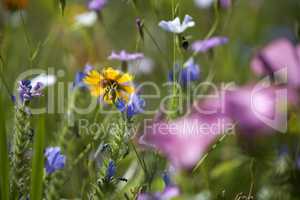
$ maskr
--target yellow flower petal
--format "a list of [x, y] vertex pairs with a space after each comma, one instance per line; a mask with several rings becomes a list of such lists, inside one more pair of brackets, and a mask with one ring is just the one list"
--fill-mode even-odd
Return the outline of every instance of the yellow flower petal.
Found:
[[104, 89], [100, 87], [92, 86], [90, 89], [91, 95], [94, 96], [99, 97], [97, 96], [102, 96], [104, 94], [105, 90]]
[[110, 67], [108, 68], [103, 71], [103, 76], [104, 74], [105, 79], [112, 80], [116, 80], [120, 77], [121, 73], [119, 70], [116, 70]]
[[126, 73], [122, 75], [118, 80], [118, 82], [122, 84], [122, 83], [131, 82], [133, 80], [133, 76], [129, 75], [131, 74]]
[[91, 70], [93, 71], [90, 71], [84, 79], [83, 81], [88, 85], [97, 85], [103, 80], [103, 76], [97, 71], [95, 70]]
[[135, 90], [134, 86], [122, 86], [122, 90], [123, 88], [127, 93], [132, 94]]

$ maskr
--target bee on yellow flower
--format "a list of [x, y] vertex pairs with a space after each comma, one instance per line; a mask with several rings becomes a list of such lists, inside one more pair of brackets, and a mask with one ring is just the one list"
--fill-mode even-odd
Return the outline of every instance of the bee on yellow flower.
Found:
[[121, 71], [108, 67], [100, 72], [96, 70], [92, 70], [88, 72], [87, 76], [84, 79], [84, 83], [88, 85], [92, 96], [104, 98], [102, 99], [109, 104], [114, 104], [117, 100], [121, 100], [127, 102], [130, 98], [130, 96], [134, 93], [135, 89], [132, 82], [133, 78], [130, 74], [121, 72]]

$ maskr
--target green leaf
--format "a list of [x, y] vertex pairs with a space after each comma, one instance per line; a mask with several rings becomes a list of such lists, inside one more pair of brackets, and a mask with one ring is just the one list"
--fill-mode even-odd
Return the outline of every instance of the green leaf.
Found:
[[1, 196], [0, 196], [2, 200], [8, 200], [9, 198], [9, 178], [8, 180], [9, 172], [9, 167], [7, 143], [6, 131], [5, 126], [5, 113], [3, 109], [5, 109], [3, 107], [2, 96], [0, 96], [0, 112], [2, 113], [0, 116], [0, 164], [0, 186]]
[[217, 178], [224, 174], [228, 173], [228, 172], [233, 170], [241, 165], [243, 161], [240, 159], [234, 159], [232, 160], [224, 161], [217, 166], [211, 171], [211, 175], [213, 178]]
[[35, 134], [34, 143], [34, 153], [32, 165], [31, 187], [30, 198], [32, 200], [38, 200], [42, 199], [43, 176], [44, 172], [44, 153], [45, 133], [45, 125], [44, 116], [40, 116], [40, 118], [37, 131]]

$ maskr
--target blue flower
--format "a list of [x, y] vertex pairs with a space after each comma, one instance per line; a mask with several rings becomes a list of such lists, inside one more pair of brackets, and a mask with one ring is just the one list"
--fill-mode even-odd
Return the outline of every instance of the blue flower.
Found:
[[45, 152], [46, 162], [45, 161], [45, 166], [47, 174], [50, 174], [56, 171], [57, 170], [64, 168], [66, 160], [66, 157], [63, 155], [61, 153], [60, 147], [48, 147]]
[[106, 173], [106, 179], [107, 181], [111, 181], [111, 180], [115, 174], [116, 173], [116, 169], [115, 162], [112, 160], [110, 160]]
[[133, 116], [143, 112], [144, 111], [143, 109], [145, 106], [145, 100], [140, 97], [139, 95], [135, 94], [133, 94], [129, 103], [126, 105], [124, 101], [118, 99], [115, 105], [119, 111], [127, 113], [126, 114], [127, 118], [132, 118]]
[[163, 180], [165, 184], [165, 186], [169, 186], [173, 185], [171, 178], [168, 172], [164, 172], [162, 178], [163, 176]]
[[84, 71], [82, 72], [77, 72], [75, 76], [75, 78], [73, 84], [73, 88], [77, 87], [81, 88], [85, 88], [86, 86], [83, 81], [83, 80], [89, 71], [93, 70], [94, 68], [94, 67], [88, 64], [86, 64], [84, 68]]
[[19, 82], [19, 86], [18, 90], [20, 99], [22, 103], [30, 101], [33, 97], [41, 96], [42, 94], [43, 84], [39, 82], [37, 82], [34, 86], [30, 80], [23, 80]]
[[198, 64], [196, 64], [193, 58], [191, 58], [184, 64], [182, 70], [181, 68], [180, 70], [178, 65], [175, 66], [175, 69], [169, 72], [169, 79], [170, 81], [174, 81], [174, 70], [176, 75], [177, 74], [176, 72], [177, 70], [178, 74], [176, 77], [178, 77], [178, 80], [181, 85], [185, 86], [191, 82], [194, 81], [198, 80], [200, 77], [200, 68]]

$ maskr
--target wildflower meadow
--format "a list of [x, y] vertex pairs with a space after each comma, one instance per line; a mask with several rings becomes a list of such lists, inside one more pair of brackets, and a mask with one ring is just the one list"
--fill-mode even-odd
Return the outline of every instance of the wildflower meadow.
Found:
[[300, 200], [300, 72], [300, 0], [294, 0], [39, 0], [0, 0], [0, 200]]

